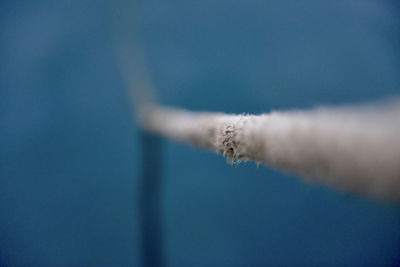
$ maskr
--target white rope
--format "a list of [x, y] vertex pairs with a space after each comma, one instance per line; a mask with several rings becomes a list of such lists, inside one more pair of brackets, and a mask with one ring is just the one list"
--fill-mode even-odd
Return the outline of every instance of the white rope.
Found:
[[313, 181], [323, 182], [337, 187], [343, 190], [360, 193], [393, 200], [400, 200], [400, 101], [392, 101], [374, 105], [351, 107], [329, 108], [321, 108], [305, 111], [274, 112], [260, 115], [231, 115], [220, 113], [198, 113], [181, 110], [158, 107], [147, 107], [142, 113], [141, 120], [144, 127], [153, 132], [179, 141], [183, 141], [203, 148], [212, 149], [227, 156], [231, 163], [249, 160], [262, 163], [287, 172], [299, 174]]

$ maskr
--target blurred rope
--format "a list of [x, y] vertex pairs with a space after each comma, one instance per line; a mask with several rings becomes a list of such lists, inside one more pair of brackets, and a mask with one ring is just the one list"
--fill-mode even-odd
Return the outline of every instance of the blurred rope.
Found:
[[[164, 260], [162, 241], [162, 171], [162, 142], [160, 138], [147, 132], [146, 130], [140, 129], [140, 144], [141, 162], [139, 192], [139, 206], [141, 245], [142, 266], [161, 267], [165, 265]], [[155, 96], [153, 93], [153, 85], [146, 64], [145, 56], [139, 33], [136, 12], [133, 2], [122, 1], [119, 6], [115, 3], [110, 7], [111, 23], [111, 30], [114, 37], [114, 43], [117, 62], [120, 68], [121, 74], [126, 92], [134, 114], [134, 118], [138, 118], [143, 107], [155, 102]]]
[[149, 130], [162, 136], [195, 145], [202, 148], [211, 149], [226, 156], [231, 163], [250, 160], [287, 172], [301, 175], [311, 181], [326, 183], [344, 191], [367, 195], [382, 199], [400, 201], [400, 100], [396, 99], [373, 104], [338, 107], [322, 107], [310, 110], [282, 111], [258, 115], [237, 115], [221, 113], [199, 112], [160, 107], [148, 108], [142, 120], [143, 125]]

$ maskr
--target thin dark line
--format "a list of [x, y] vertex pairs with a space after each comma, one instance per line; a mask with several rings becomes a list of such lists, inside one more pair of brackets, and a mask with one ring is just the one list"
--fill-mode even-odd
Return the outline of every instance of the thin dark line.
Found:
[[141, 246], [142, 264], [146, 267], [160, 267], [164, 266], [163, 248], [162, 219], [162, 142], [160, 138], [142, 130], [140, 133], [142, 162], [141, 168], [139, 202], [141, 235]]

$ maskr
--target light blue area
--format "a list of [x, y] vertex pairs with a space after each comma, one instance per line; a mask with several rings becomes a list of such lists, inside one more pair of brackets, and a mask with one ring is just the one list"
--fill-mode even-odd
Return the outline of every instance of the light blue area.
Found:
[[[140, 266], [138, 214], [139, 144], [138, 134], [124, 89], [114, 50], [110, 22], [113, 4], [106, 1], [43, 1], [27, 3], [15, 2], [1, 3], [0, 11], [0, 264], [14, 266]], [[136, 10], [150, 69], [159, 97], [164, 104], [196, 110], [258, 113], [276, 109], [306, 108], [322, 104], [339, 104], [375, 100], [400, 94], [400, 5], [395, 1], [221, 1], [141, 1]], [[164, 145], [164, 182], [163, 207], [164, 245], [167, 266], [332, 266], [345, 265], [380, 266], [397, 264], [400, 245], [400, 211], [398, 206], [341, 193], [323, 186], [305, 183], [293, 176], [250, 163], [230, 166], [219, 155], [167, 141]]]

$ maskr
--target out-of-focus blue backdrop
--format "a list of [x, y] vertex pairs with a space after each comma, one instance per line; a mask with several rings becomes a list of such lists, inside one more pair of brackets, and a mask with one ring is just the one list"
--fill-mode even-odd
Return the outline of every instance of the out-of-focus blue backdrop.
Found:
[[[138, 127], [135, 123], [116, 57], [111, 19], [114, 6], [124, 5], [118, 1], [2, 1], [0, 8], [0, 263], [5, 266], [141, 266], [138, 200], [138, 185], [140, 160]], [[162, 103], [195, 110], [260, 113], [275, 109], [306, 108], [321, 104], [336, 104], [369, 101], [400, 94], [400, 4], [396, 1], [248, 1], [149, 1], [136, 2], [134, 18], [138, 23], [152, 79]], [[301, 266], [354, 265], [373, 266], [394, 265], [399, 262], [400, 236], [400, 210], [398, 206], [341, 193], [323, 186], [304, 183], [296, 177], [250, 163], [231, 166], [220, 156], [166, 140], [162, 150], [163, 166], [162, 216], [164, 259], [167, 266]]]

